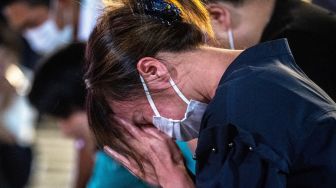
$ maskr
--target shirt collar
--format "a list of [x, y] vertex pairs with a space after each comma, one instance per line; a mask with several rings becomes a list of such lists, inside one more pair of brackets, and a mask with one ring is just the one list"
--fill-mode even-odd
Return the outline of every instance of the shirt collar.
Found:
[[245, 50], [232, 62], [225, 72], [221, 80], [221, 82], [225, 80], [230, 74], [241, 67], [246, 66], [256, 66], [262, 64], [260, 63], [265, 63], [265, 61], [260, 61], [267, 58], [279, 56], [284, 55], [286, 54], [291, 55], [291, 51], [288, 44], [287, 39], [277, 39], [277, 40], [261, 43]]

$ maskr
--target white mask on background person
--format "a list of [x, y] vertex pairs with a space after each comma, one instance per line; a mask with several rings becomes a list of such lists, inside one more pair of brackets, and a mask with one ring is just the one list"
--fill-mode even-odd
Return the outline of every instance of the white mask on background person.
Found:
[[61, 30], [59, 29], [57, 25], [53, 19], [49, 19], [39, 26], [34, 28], [29, 29], [25, 31], [24, 36], [27, 40], [31, 47], [34, 51], [41, 55], [46, 55], [51, 53], [61, 47], [71, 42], [73, 30], [71, 25], [66, 26]]
[[233, 32], [231, 28], [229, 28], [227, 34], [228, 32], [228, 37], [229, 41], [230, 49], [234, 50], [235, 49], [234, 40]]
[[15, 137], [15, 139], [20, 146], [28, 146], [34, 143], [35, 134], [34, 123], [36, 119], [37, 115], [37, 113], [30, 105], [28, 100], [25, 96], [21, 96], [17, 95], [19, 96], [14, 97], [10, 104], [2, 114], [0, 114], [0, 118], [3, 122], [4, 127]]
[[182, 93], [171, 78], [169, 81], [174, 90], [178, 95], [188, 106], [183, 119], [181, 120], [175, 120], [167, 118], [161, 116], [157, 109], [151, 96], [147, 86], [143, 78], [140, 76], [141, 81], [143, 85], [147, 99], [151, 107], [155, 114], [153, 117], [153, 123], [158, 129], [166, 134], [170, 137], [179, 141], [189, 141], [195, 138], [198, 138], [201, 122], [203, 116], [207, 108], [207, 104], [198, 101], [192, 100], [189, 101]]

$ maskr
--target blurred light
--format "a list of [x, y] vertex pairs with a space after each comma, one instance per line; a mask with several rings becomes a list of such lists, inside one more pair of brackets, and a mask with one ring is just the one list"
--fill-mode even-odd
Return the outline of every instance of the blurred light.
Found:
[[21, 95], [21, 96], [26, 94], [29, 88], [29, 81], [27, 77], [24, 74], [19, 67], [13, 64], [10, 64], [7, 68], [5, 72], [5, 77], [8, 82], [13, 86], [18, 94]]

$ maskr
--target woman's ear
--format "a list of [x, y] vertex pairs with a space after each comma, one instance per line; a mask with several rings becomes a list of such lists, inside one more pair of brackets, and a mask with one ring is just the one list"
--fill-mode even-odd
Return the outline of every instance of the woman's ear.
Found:
[[155, 90], [166, 89], [168, 85], [169, 88], [169, 82], [168, 82], [170, 77], [168, 69], [164, 64], [157, 59], [156, 59], [152, 57], [145, 57], [141, 59], [140, 59], [137, 64], [137, 69], [139, 73], [144, 79], [148, 85], [148, 86], [151, 90]]
[[231, 27], [231, 15], [230, 10], [227, 6], [222, 3], [209, 3], [207, 6], [207, 8], [209, 12], [214, 29], [219, 29], [222, 31], [214, 31], [217, 32], [224, 32], [228, 31]]

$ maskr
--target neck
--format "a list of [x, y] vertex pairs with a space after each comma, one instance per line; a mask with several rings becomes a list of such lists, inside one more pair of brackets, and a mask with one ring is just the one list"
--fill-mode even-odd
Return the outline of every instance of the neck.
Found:
[[239, 8], [232, 7], [231, 9], [232, 15], [233, 13], [232, 19], [234, 25], [235, 35], [238, 39], [236, 46], [239, 49], [245, 49], [259, 43], [261, 39], [263, 32], [270, 20], [272, 16], [276, 0], [255, 0], [251, 1], [247, 1]]
[[207, 103], [214, 97], [216, 91], [221, 78], [228, 67], [233, 61], [241, 52], [237, 50], [229, 50], [217, 48], [209, 47], [205, 46], [193, 51], [188, 52], [184, 52], [178, 55], [178, 57], [174, 56], [170, 61], [176, 62], [174, 67], [179, 74], [178, 75], [174, 75], [174, 79], [178, 81], [178, 85], [186, 96], [189, 98]]

